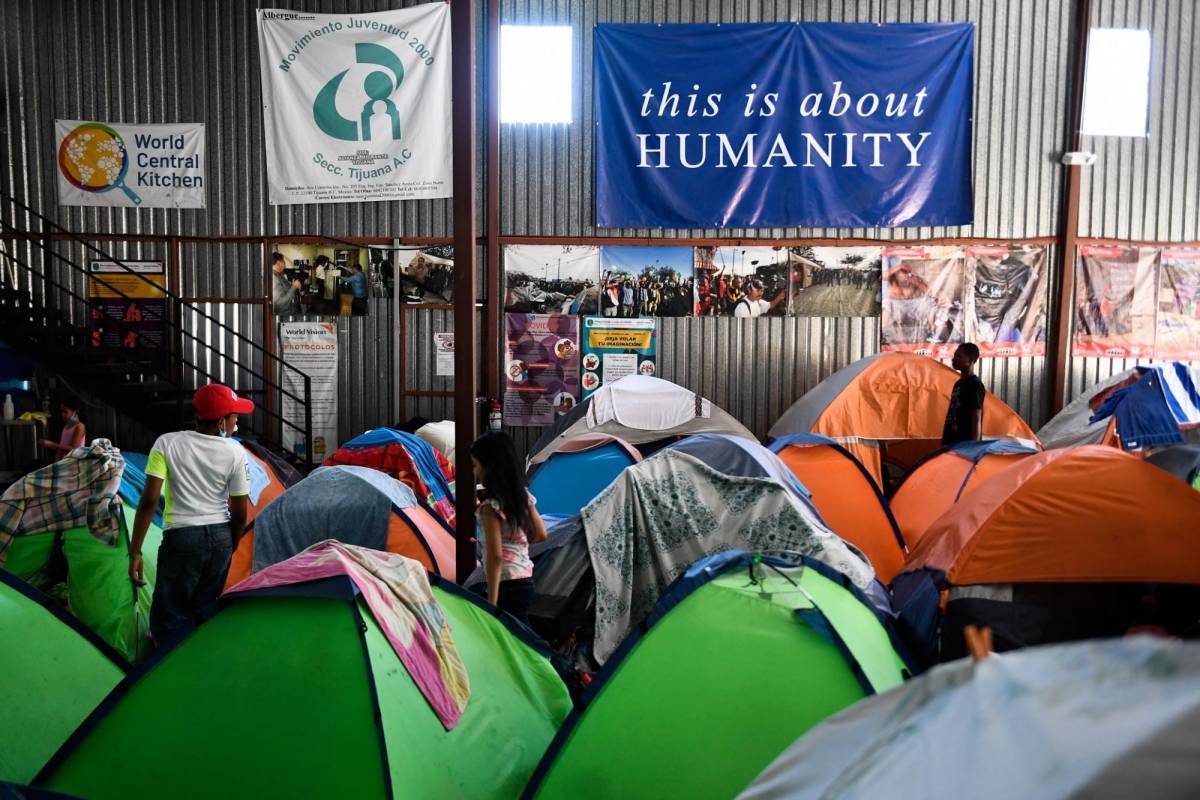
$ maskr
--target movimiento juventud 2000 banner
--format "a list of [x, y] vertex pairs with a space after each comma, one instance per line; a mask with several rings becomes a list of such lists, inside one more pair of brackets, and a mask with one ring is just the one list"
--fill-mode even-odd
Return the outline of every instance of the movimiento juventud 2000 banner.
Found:
[[271, 204], [290, 204], [438, 198], [451, 196], [450, 5], [443, 2], [372, 14], [322, 14], [260, 9], [258, 18], [268, 180]]
[[687, 228], [820, 226], [853, 227], [969, 224], [973, 219], [971, 183], [972, 24], [873, 25], [788, 23], [715, 25], [597, 25], [594, 38], [596, 115], [598, 120], [596, 213], [598, 226]]

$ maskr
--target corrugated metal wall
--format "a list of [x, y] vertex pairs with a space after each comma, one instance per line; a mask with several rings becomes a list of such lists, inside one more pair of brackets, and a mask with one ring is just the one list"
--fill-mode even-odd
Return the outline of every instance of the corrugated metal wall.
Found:
[[[1093, 0], [1090, 24], [1094, 27], [1148, 29], [1152, 40], [1149, 134], [1146, 138], [1083, 136], [1082, 149], [1098, 154], [1095, 165], [1082, 171], [1079, 232], [1081, 236], [1156, 241], [1200, 241], [1200, 76], [1200, 5], [1192, 0]], [[1143, 362], [1131, 359], [1076, 358], [1071, 361], [1067, 387], [1068, 402], [1092, 385]]]
[[[1056, 235], [1062, 176], [1055, 156], [1061, 152], [1069, 72], [1070, 4], [1037, 0], [1010, 2], [1003, 0], [779, 0], [775, 2], [639, 2], [635, 0], [508, 0], [502, 4], [502, 21], [517, 24], [569, 24], [574, 27], [574, 123], [569, 126], [505, 125], [501, 137], [501, 233], [510, 236], [590, 236], [676, 238], [862, 238], [906, 240], [940, 237], [989, 237], [1003, 240]], [[594, 220], [594, 123], [592, 103], [592, 26], [598, 23], [774, 22], [974, 22], [977, 26], [974, 146], [975, 222], [972, 226], [890, 229], [823, 229], [629, 230], [597, 229]], [[789, 404], [836, 369], [878, 350], [879, 319], [797, 319], [739, 321], [731, 319], [662, 320], [661, 375], [704, 394], [762, 436]], [[1037, 427], [1044, 419], [1045, 358], [995, 359], [980, 368], [989, 386]]]
[[[503, 126], [501, 141], [501, 235], [551, 237], [612, 236], [744, 238], [869, 237], [899, 241], [948, 235], [1016, 239], [1057, 234], [1065, 108], [1068, 92], [1071, 3], [1031, 0], [504, 0], [504, 22], [574, 26], [575, 122], [569, 126]], [[973, 21], [977, 26], [974, 138], [975, 223], [971, 226], [888, 230], [599, 230], [594, 226], [591, 27], [603, 23], [794, 21], [921, 22]], [[275, 207], [267, 204], [254, 9], [259, 6], [326, 12], [370, 11], [415, 4], [417, 0], [205, 0], [0, 0], [0, 34], [4, 41], [0, 119], [6, 159], [0, 167], [0, 185], [75, 230], [97, 233], [195, 235], [449, 236], [453, 230], [449, 200]], [[1193, 0], [1094, 0], [1095, 25], [1144, 25], [1154, 31], [1155, 69], [1150, 140], [1092, 140], [1101, 160], [1084, 181], [1082, 235], [1200, 239], [1200, 181], [1193, 143], [1200, 139], [1200, 102], [1192, 88], [1200, 76], [1200, 51], [1193, 46], [1200, 24]], [[790, 319], [743, 323], [732, 320], [663, 320], [662, 375], [702, 391], [761, 434], [791, 401], [829, 373], [878, 347], [876, 320]], [[53, 174], [53, 120], [57, 117], [146, 122], [201, 121], [208, 125], [209, 206], [208, 210], [112, 210], [57, 207]], [[372, 300], [377, 306], [365, 320], [341, 320], [344, 377], [360, 375], [365, 384], [343, 397], [342, 435], [394, 420], [395, 388], [387, 379], [396, 355], [390, 304]], [[262, 264], [257, 244], [187, 243], [182, 250], [182, 290], [189, 295], [261, 298]], [[1043, 359], [1007, 359], [984, 365], [984, 380], [1037, 426], [1046, 384]], [[449, 327], [449, 315], [410, 315], [408, 386], [420, 390], [449, 385], [429, 369], [431, 331]], [[1124, 364], [1075, 361], [1070, 393]], [[401, 413], [440, 417], [451, 405], [436, 398], [414, 398]], [[479, 3], [479, 90], [485, 87], [485, 4]], [[252, 329], [258, 310], [245, 306], [222, 311]], [[151, 257], [162, 245], [116, 247], [118, 255]]]

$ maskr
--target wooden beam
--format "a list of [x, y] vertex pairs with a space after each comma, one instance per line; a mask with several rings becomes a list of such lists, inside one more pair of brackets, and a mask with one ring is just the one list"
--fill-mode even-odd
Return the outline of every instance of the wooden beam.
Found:
[[465, 579], [475, 567], [475, 487], [470, 450], [476, 434], [477, 347], [475, 303], [476, 293], [476, 201], [475, 57], [475, 31], [474, 0], [452, 0], [452, 54], [454, 261], [455, 396], [454, 405], [456, 431], [456, 505], [457, 571], [460, 580]]
[[[1071, 357], [1071, 337], [1072, 302], [1074, 291], [1075, 254], [1078, 243], [1081, 166], [1075, 165], [1066, 168], [1063, 193], [1063, 207], [1058, 245], [1058, 280], [1054, 282], [1056, 288], [1052, 302], [1055, 313], [1055, 321], [1047, 351], [1047, 369], [1051, 375], [1051, 385], [1046, 404], [1049, 418], [1058, 413], [1065, 403], [1067, 373]], [[1080, 130], [1082, 111], [1084, 74], [1090, 18], [1091, 0], [1078, 0], [1075, 9], [1074, 79], [1068, 105], [1065, 151], [1079, 151], [1081, 144]]]

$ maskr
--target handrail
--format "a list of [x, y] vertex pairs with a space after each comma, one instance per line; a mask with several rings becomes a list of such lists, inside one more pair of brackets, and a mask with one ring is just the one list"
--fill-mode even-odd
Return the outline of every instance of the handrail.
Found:
[[[310, 402], [290, 392], [245, 366], [238, 366], [253, 376], [260, 379], [267, 385], [277, 388], [307, 408]], [[39, 276], [50, 286], [77, 300], [86, 302], [90, 299], [80, 295], [70, 288], [46, 276]], [[301, 434], [306, 430], [265, 406], [259, 406], [258, 409], [268, 416], [292, 428]], [[181, 363], [201, 375], [212, 380], [218, 380], [219, 376], [198, 365], [193, 363], [180, 354], [178, 358]], [[169, 347], [139, 340], [139, 349], [160, 351], [169, 356]], [[32, 268], [10, 253], [4, 253], [5, 258], [32, 272]], [[194, 340], [213, 348], [181, 328], [180, 332]], [[125, 299], [135, 299], [117, 292]]]
[[[49, 225], [75, 242], [82, 245], [90, 251], [118, 265], [127, 272], [179, 303], [183, 303], [202, 316], [271, 359], [292, 370], [302, 377], [307, 378], [307, 374], [290, 365], [280, 357], [207, 313], [189, 304], [164, 286], [160, 287], [140, 273], [132, 269], [122, 261], [101, 250], [24, 203], [0, 190], [0, 200], [7, 201], [29, 213], [45, 225]], [[62, 260], [78, 272], [90, 277], [91, 273], [52, 250], [43, 241], [37, 240], [37, 246]], [[29, 233], [8, 222], [0, 218], [0, 224], [17, 233]]]

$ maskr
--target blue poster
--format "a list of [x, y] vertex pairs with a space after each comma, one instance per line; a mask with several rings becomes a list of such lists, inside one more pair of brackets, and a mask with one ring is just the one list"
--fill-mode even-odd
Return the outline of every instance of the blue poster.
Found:
[[597, 25], [595, 29], [595, 100], [598, 125], [596, 215], [600, 227], [698, 228], [749, 227], [884, 227], [970, 224], [973, 220], [971, 165], [974, 26], [970, 24], [782, 24]]

